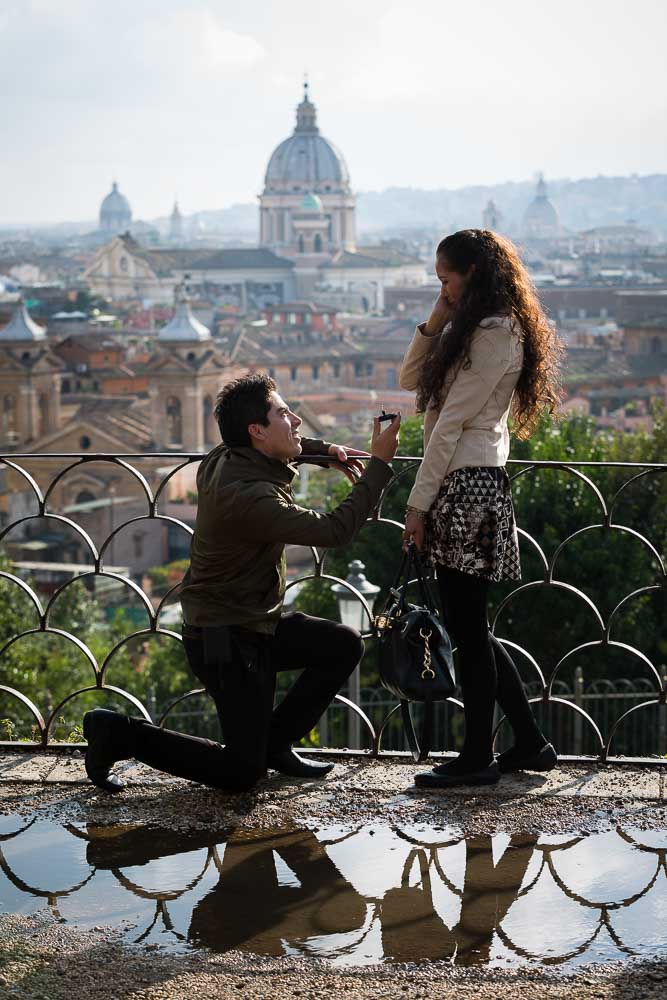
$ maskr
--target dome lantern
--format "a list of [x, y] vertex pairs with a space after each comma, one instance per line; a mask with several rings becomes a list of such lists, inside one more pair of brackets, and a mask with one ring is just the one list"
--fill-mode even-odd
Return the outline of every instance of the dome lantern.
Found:
[[295, 128], [295, 132], [303, 132], [318, 133], [319, 131], [316, 120], [316, 108], [309, 98], [309, 85], [306, 79], [304, 82], [304, 94], [302, 102], [297, 106], [297, 123]]

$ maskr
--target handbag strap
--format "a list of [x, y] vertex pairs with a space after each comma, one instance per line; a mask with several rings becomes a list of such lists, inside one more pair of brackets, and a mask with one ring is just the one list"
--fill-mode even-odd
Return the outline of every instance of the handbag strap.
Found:
[[424, 570], [421, 557], [414, 542], [410, 542], [409, 548], [412, 549], [412, 566], [414, 566], [415, 574], [419, 589], [422, 602], [431, 612], [437, 612]]
[[432, 694], [428, 693], [423, 703], [424, 713], [420, 736], [418, 740], [411, 715], [408, 700], [400, 700], [401, 711], [406, 737], [415, 763], [422, 763], [428, 758], [432, 744], [434, 711]]
[[418, 861], [420, 872], [420, 883], [423, 891], [428, 900], [432, 901], [432, 896], [429, 863], [424, 847], [418, 847], [414, 846], [410, 851], [404, 864], [401, 880], [401, 889], [409, 889], [409, 877], [413, 867], [416, 858]]
[[398, 598], [398, 613], [402, 614], [407, 603], [407, 591], [412, 578], [413, 570], [417, 582], [422, 603], [429, 611], [438, 614], [423, 568], [421, 558], [414, 542], [410, 542], [404, 552], [392, 586], [383, 605], [382, 613], [386, 613], [392, 601]]

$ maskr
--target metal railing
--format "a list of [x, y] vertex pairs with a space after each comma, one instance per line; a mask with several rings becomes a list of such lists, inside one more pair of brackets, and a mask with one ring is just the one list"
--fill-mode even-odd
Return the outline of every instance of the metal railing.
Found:
[[[547, 717], [570, 712], [574, 721], [572, 746], [559, 746], [560, 752], [595, 756], [601, 761], [637, 756], [640, 752], [623, 733], [634, 715], [653, 719], [647, 729], [655, 734], [651, 758], [666, 755], [667, 677], [658, 656], [667, 641], [663, 616], [654, 616], [650, 635], [633, 628], [642, 641], [625, 642], [620, 626], [627, 615], [636, 620], [638, 610], [667, 593], [665, 566], [655, 525], [631, 525], [633, 510], [641, 517], [647, 498], [654, 499], [667, 464], [514, 461], [508, 464], [517, 503], [524, 582], [499, 585], [501, 596], [490, 622], [493, 631], [524, 670], [536, 707]], [[180, 633], [163, 625], [167, 610], [178, 599], [178, 582], [157, 600], [151, 598], [139, 577], [108, 566], [125, 529], [159, 525], [191, 534], [193, 530], [177, 517], [163, 512], [171, 480], [204, 456], [197, 454], [136, 454], [0, 455], [0, 465], [15, 485], [6, 484], [5, 496], [24, 496], [16, 517], [10, 509], [0, 533], [0, 553], [12, 536], [26, 535], [41, 522], [70, 535], [68, 562], [83, 553], [84, 560], [72, 576], [43, 596], [33, 584], [10, 569], [0, 570], [0, 577], [33, 609], [35, 626], [0, 637], [0, 682], [3, 678], [3, 662], [12, 648], [28, 637], [50, 636], [73, 645], [89, 665], [91, 684], [69, 691], [54, 704], [36, 704], [35, 697], [16, 685], [0, 683], [0, 696], [18, 703], [31, 719], [35, 737], [24, 746], [43, 749], [55, 745], [54, 732], [68, 705], [84, 694], [103, 692], [162, 725], [182, 712], [187, 701], [202, 695], [201, 689], [182, 691], [166, 705], [149, 707], [133, 691], [113, 685], [114, 660], [135, 640], [180, 642]], [[126, 631], [101, 658], [76, 632], [52, 623], [56, 608], [75, 581], [103, 581], [125, 589], [147, 617], [147, 627]], [[114, 475], [134, 485], [139, 512], [118, 522], [119, 508], [110, 497], [111, 521], [97, 521], [98, 540], [80, 522], [92, 513], [62, 514], [58, 508], [67, 506], [60, 496], [69, 479], [90, 473], [92, 464], [114, 465]], [[586, 696], [563, 677], [592, 655], [625, 659], [621, 677], [628, 676], [627, 663], [634, 663], [648, 694], [617, 715], [592, 713]], [[567, 559], [573, 546], [576, 552], [593, 531], [605, 541], [623, 539], [626, 552], [646, 554], [641, 579], [633, 579], [630, 564], [622, 592], [605, 608], [605, 560], [596, 556], [598, 594], [587, 593], [577, 579], [579, 557]], [[337, 700], [340, 711], [356, 713], [364, 745], [374, 756], [396, 745], [397, 705], [387, 706], [382, 718], [342, 695]], [[396, 504], [421, 460], [412, 456], [395, 459], [396, 471], [369, 526], [394, 533], [398, 558], [402, 525]], [[328, 552], [311, 548], [312, 568], [290, 582], [290, 587], [312, 580], [329, 587], [338, 583], [362, 603], [371, 662], [373, 654], [372, 609], [365, 597], [339, 575], [327, 571]], [[565, 491], [575, 524], [568, 524], [557, 537], [546, 494], [540, 501], [537, 479], [554, 474], [564, 479], [552, 495]], [[549, 616], [559, 616], [562, 599], [589, 617], [588, 635], [573, 635], [571, 645]], [[523, 639], [525, 631], [542, 632], [548, 624], [564, 647], [551, 662], [543, 662]], [[520, 521], [522, 504], [534, 522], [532, 532]], [[547, 594], [542, 611], [534, 611], [534, 597]], [[40, 667], [47, 691], [50, 664]], [[591, 516], [584, 525], [575, 523], [586, 511]], [[459, 700], [450, 698], [451, 708], [460, 709]], [[543, 506], [531, 512], [531, 499]], [[557, 575], [564, 566], [571, 579]], [[499, 741], [506, 728], [499, 719]], [[615, 583], [618, 587], [618, 567], [614, 562]], [[56, 462], [55, 474], [47, 467]]]

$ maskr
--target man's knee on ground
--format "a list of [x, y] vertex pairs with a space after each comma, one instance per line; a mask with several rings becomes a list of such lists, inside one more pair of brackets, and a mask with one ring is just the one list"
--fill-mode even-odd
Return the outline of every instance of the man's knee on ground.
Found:
[[266, 769], [251, 765], [239, 766], [233, 775], [227, 776], [216, 783], [216, 787], [229, 792], [238, 793], [249, 791], [255, 786], [260, 779], [266, 776]]

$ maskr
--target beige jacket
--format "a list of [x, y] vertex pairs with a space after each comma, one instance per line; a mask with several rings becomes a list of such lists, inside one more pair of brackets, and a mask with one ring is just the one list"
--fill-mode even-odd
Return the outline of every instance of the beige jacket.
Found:
[[[509, 434], [507, 424], [512, 396], [522, 368], [523, 358], [522, 332], [516, 321], [507, 317], [497, 316], [488, 318], [474, 331], [471, 342], [469, 367], [459, 366], [446, 380], [441, 409], [428, 407], [424, 420], [424, 458], [408, 500], [409, 505], [426, 512], [435, 500], [446, 475], [461, 467], [504, 466], [509, 454]], [[425, 336], [422, 323], [417, 329], [404, 359], [400, 374], [400, 384], [403, 389], [416, 390], [423, 365], [428, 364], [431, 353], [440, 338], [447, 336], [448, 326], [441, 335]]]

